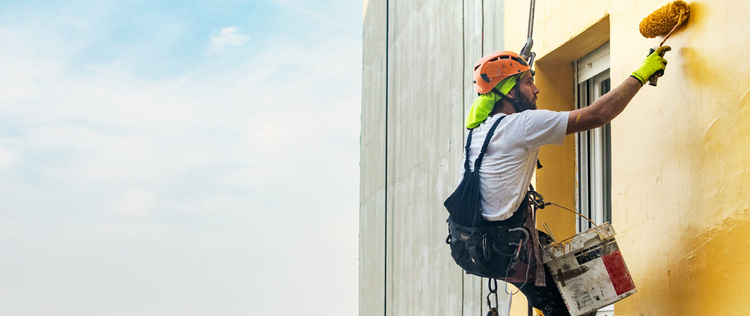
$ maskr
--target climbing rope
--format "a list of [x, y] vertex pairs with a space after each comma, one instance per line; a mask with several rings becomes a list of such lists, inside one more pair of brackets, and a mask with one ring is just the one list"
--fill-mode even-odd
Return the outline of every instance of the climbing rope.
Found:
[[552, 202], [547, 202], [543, 204], [546, 205], [553, 205], [571, 212], [574, 213], [590, 222], [593, 226], [597, 226], [597, 224], [587, 217], [580, 213], [563, 206], [557, 204]]
[[535, 0], [531, 0], [530, 3], [529, 18], [528, 27], [527, 38], [532, 38], [533, 32], [533, 24], [535, 8]]

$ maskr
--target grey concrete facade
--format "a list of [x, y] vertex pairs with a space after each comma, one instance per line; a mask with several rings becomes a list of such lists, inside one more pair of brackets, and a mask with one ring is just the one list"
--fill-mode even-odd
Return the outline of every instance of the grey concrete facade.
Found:
[[[451, 261], [449, 247], [444, 243], [447, 236], [446, 211], [442, 204], [457, 184], [466, 131], [463, 127], [464, 116], [475, 96], [471, 75], [474, 62], [486, 53], [503, 49], [503, 15], [504, 1], [467, 0], [463, 1], [371, 0], [364, 2], [363, 49], [362, 125], [361, 136], [359, 315], [477, 315], [486, 313], [486, 286], [479, 277], [467, 275]], [[508, 304], [504, 294], [500, 305]]]

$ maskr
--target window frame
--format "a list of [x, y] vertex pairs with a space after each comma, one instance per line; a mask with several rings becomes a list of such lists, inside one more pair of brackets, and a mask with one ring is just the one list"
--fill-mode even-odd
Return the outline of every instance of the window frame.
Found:
[[[608, 123], [601, 127], [587, 131], [576, 133], [576, 207], [578, 212], [588, 217], [598, 225], [603, 223], [612, 221], [611, 186], [611, 125]], [[609, 53], [609, 43], [588, 54], [574, 63], [576, 74], [576, 109], [581, 108], [589, 105], [602, 95], [608, 92], [611, 87]], [[579, 233], [593, 227], [589, 221], [581, 217], [577, 217], [575, 230]], [[614, 305], [609, 305], [599, 310], [598, 315], [612, 315], [614, 311]]]

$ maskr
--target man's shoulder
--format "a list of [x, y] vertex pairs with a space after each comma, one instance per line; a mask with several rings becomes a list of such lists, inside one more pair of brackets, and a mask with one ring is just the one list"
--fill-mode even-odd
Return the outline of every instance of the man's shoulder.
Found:
[[538, 109], [534, 110], [530, 110], [524, 111], [520, 113], [514, 113], [522, 116], [532, 118], [540, 118], [557, 117], [557, 116], [566, 114], [567, 112], [554, 111], [545, 109]]
[[[562, 112], [538, 109], [540, 110], [531, 110], [511, 115], [509, 118], [508, 131], [514, 137], [520, 140], [527, 148], [538, 147], [547, 144], [558, 144], [564, 137], [568, 119], [569, 112]], [[512, 116], [516, 116], [515, 118], [511, 119]]]
[[508, 120], [509, 124], [516, 125], [527, 125], [544, 124], [548, 124], [554, 121], [559, 120], [563, 117], [567, 117], [568, 112], [563, 112], [541, 109], [535, 110], [529, 110], [514, 114], [508, 115]]
[[568, 112], [562, 112], [543, 109], [539, 109], [535, 110], [529, 110], [518, 113], [493, 115], [480, 125], [480, 130], [487, 130], [499, 119], [504, 118], [502, 123], [500, 123], [498, 128], [505, 130], [517, 130], [522, 133], [527, 132], [529, 128], [536, 129], [540, 126], [544, 126], [555, 125], [562, 122], [567, 122]]

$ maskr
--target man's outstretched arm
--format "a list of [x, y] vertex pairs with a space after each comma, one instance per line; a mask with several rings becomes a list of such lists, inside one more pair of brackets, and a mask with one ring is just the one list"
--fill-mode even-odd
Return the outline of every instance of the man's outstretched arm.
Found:
[[595, 101], [590, 106], [572, 111], [569, 115], [566, 134], [570, 134], [578, 132], [593, 129], [605, 125], [619, 115], [640, 89], [645, 82], [655, 73], [660, 70], [664, 70], [667, 63], [665, 59], [661, 57], [662, 53], [671, 49], [667, 46], [662, 46], [644, 60], [640, 68], [618, 86]]

